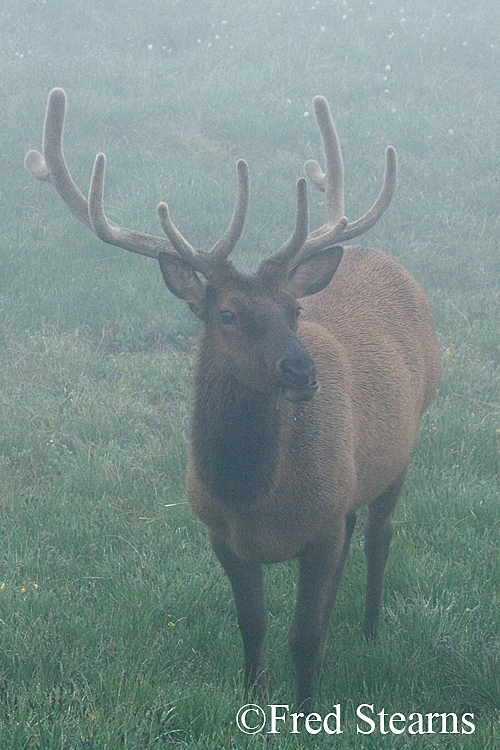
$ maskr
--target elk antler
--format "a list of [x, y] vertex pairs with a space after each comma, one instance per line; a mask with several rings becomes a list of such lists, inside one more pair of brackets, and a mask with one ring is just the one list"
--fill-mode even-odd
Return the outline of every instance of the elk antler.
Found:
[[158, 212], [162, 228], [177, 252], [190, 266], [207, 277], [212, 269], [222, 264], [233, 250], [242, 232], [249, 199], [249, 188], [248, 167], [246, 162], [240, 158], [237, 165], [239, 189], [237, 203], [230, 223], [226, 231], [209, 252], [196, 251], [177, 229], [171, 220], [167, 204], [162, 201], [158, 206]]
[[390, 146], [386, 151], [386, 164], [383, 187], [377, 199], [367, 213], [359, 219], [351, 223], [344, 214], [344, 174], [342, 156], [338, 138], [328, 104], [324, 97], [318, 96], [314, 98], [314, 107], [323, 143], [326, 167], [325, 174], [316, 161], [311, 160], [306, 163], [304, 168], [309, 181], [319, 190], [326, 193], [326, 216], [324, 224], [308, 235], [308, 212], [305, 180], [298, 180], [298, 192], [297, 219], [295, 230], [289, 240], [270, 258], [288, 264], [293, 259], [298, 261], [335, 244], [347, 241], [364, 233], [374, 225], [389, 206], [395, 191], [397, 174], [397, 160], [395, 150]]
[[236, 207], [228, 229], [208, 253], [196, 251], [182, 236], [170, 221], [166, 204], [160, 202], [158, 209], [162, 225], [170, 241], [122, 227], [109, 220], [105, 214], [103, 204], [105, 169], [105, 155], [97, 154], [93, 170], [88, 202], [75, 184], [68, 169], [63, 152], [63, 135], [67, 97], [63, 89], [55, 88], [49, 94], [44, 127], [42, 154], [35, 150], [29, 151], [25, 158], [25, 167], [36, 179], [49, 181], [73, 214], [103, 241], [135, 253], [155, 258], [162, 252], [180, 255], [191, 266], [205, 275], [227, 258], [234, 248], [242, 232], [248, 204], [249, 186], [247, 163], [241, 160], [237, 164], [239, 188]]
[[[171, 221], [167, 205], [163, 202], [158, 205], [159, 218], [168, 240], [121, 227], [107, 218], [104, 211], [103, 200], [105, 173], [105, 155], [97, 154], [93, 170], [88, 202], [75, 184], [68, 169], [63, 152], [63, 135], [67, 97], [62, 89], [56, 88], [50, 91], [45, 119], [42, 154], [34, 150], [28, 152], [25, 158], [25, 167], [37, 179], [50, 182], [73, 214], [103, 241], [135, 253], [157, 258], [160, 252], [178, 255], [193, 268], [206, 276], [227, 260], [242, 233], [249, 199], [248, 167], [244, 160], [238, 161], [238, 195], [235, 209], [227, 230], [209, 252], [200, 252], [190, 245]], [[308, 208], [306, 183], [303, 177], [297, 182], [297, 216], [294, 232], [279, 250], [270, 257], [288, 264], [293, 258], [306, 257], [338, 242], [343, 242], [362, 234], [374, 225], [387, 208], [395, 192], [397, 167], [395, 150], [390, 146], [386, 152], [386, 166], [383, 187], [375, 203], [363, 217], [350, 224], [344, 214], [343, 167], [340, 146], [328, 105], [323, 97], [317, 96], [313, 102], [325, 152], [326, 172], [314, 161], [308, 161], [305, 166], [306, 175], [316, 188], [326, 193], [327, 210], [325, 224], [308, 235]]]
[[344, 214], [344, 174], [342, 156], [338, 138], [328, 104], [324, 97], [318, 95], [314, 100], [314, 108], [322, 139], [325, 157], [326, 170], [324, 174], [318, 163], [313, 160], [306, 162], [304, 169], [309, 180], [316, 188], [326, 194], [326, 216], [325, 223], [311, 234], [300, 250], [301, 257], [309, 255], [333, 244], [345, 242], [366, 232], [378, 221], [389, 205], [395, 192], [397, 177], [397, 159], [395, 149], [389, 146], [386, 151], [386, 163], [383, 186], [374, 204], [360, 219], [350, 223]]

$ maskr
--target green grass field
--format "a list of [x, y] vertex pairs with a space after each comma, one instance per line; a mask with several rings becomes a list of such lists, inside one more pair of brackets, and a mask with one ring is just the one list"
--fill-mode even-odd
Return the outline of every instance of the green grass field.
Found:
[[[400, 0], [240, 0], [120, 0], [3, 0], [0, 10], [0, 211], [0, 750], [133, 750], [177, 746], [208, 749], [337, 747], [343, 750], [494, 749], [500, 744], [500, 91], [500, 23], [496, 0]], [[249, 161], [252, 192], [250, 214], [234, 258], [246, 268], [282, 244], [294, 225], [295, 182], [307, 158], [321, 158], [320, 141], [310, 104], [315, 94], [329, 99], [345, 155], [347, 212], [354, 220], [374, 201], [381, 183], [386, 145], [396, 146], [400, 165], [398, 192], [387, 214], [362, 241], [395, 255], [422, 282], [434, 305], [444, 370], [439, 395], [426, 416], [405, 490], [397, 509], [379, 643], [367, 646], [361, 635], [364, 574], [361, 525], [356, 532], [332, 624], [317, 709], [323, 716], [341, 704], [343, 735], [293, 733], [247, 736], [238, 729], [235, 716], [242, 703], [242, 649], [229, 585], [208, 546], [206, 532], [186, 504], [183, 484], [197, 319], [167, 291], [155, 262], [103, 244], [73, 218], [47, 184], [36, 183], [22, 167], [26, 150], [40, 147], [46, 96], [53, 86], [63, 86], [70, 96], [64, 150], [76, 181], [86, 192], [95, 153], [107, 153], [106, 211], [111, 218], [125, 226], [160, 235], [155, 205], [167, 199], [175, 223], [193, 244], [207, 249], [225, 229], [235, 202], [237, 157]], [[287, 637], [295, 596], [295, 567], [293, 563], [267, 569], [268, 640], [271, 704], [293, 704], [293, 684]], [[458, 733], [357, 733], [356, 708], [364, 703], [391, 714], [454, 712], [459, 718]], [[322, 221], [320, 199], [310, 191], [313, 227]], [[474, 713], [475, 732], [462, 735], [461, 715]]]

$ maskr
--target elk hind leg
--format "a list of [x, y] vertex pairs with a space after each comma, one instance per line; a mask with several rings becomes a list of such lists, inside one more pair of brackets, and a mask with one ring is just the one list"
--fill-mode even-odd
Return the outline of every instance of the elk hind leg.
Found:
[[367, 564], [367, 579], [365, 608], [364, 631], [365, 637], [372, 640], [376, 638], [382, 600], [383, 578], [389, 553], [390, 543], [393, 533], [393, 525], [390, 517], [402, 490], [406, 471], [397, 477], [396, 481], [390, 486], [378, 497], [369, 506], [367, 523], [365, 527], [365, 552]]
[[323, 628], [322, 659], [324, 655], [331, 616], [334, 609], [338, 590], [342, 579], [343, 571], [349, 550], [351, 539], [356, 523], [356, 514], [351, 514], [346, 516], [345, 525], [345, 536], [342, 551], [335, 573], [328, 596], [323, 615]]

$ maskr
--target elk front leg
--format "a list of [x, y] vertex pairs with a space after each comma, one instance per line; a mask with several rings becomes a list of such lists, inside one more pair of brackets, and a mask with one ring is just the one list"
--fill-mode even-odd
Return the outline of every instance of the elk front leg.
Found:
[[254, 688], [257, 696], [267, 699], [267, 683], [263, 663], [263, 648], [267, 625], [267, 614], [265, 608], [264, 600], [262, 566], [260, 564], [248, 565], [239, 558], [227, 547], [223, 541], [215, 537], [211, 539], [212, 548], [225, 571], [230, 581], [237, 612], [237, 618], [244, 646], [245, 674], [245, 699]]
[[355, 521], [355, 516], [349, 516], [339, 538], [316, 544], [299, 558], [299, 576], [297, 602], [294, 619], [290, 632], [289, 639], [295, 670], [297, 710], [301, 711], [306, 715], [312, 710], [315, 696], [316, 684], [322, 665], [330, 619], [341, 577]]

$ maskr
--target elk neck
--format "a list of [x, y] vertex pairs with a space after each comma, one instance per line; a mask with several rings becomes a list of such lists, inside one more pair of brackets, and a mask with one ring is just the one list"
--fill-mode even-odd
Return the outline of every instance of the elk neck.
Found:
[[213, 496], [225, 504], [242, 510], [259, 497], [268, 493], [271, 487], [277, 464], [281, 426], [281, 410], [277, 409], [277, 396], [260, 393], [239, 385], [231, 375], [215, 372], [200, 357], [195, 380], [195, 402], [192, 417], [192, 450], [199, 478], [206, 484]]

